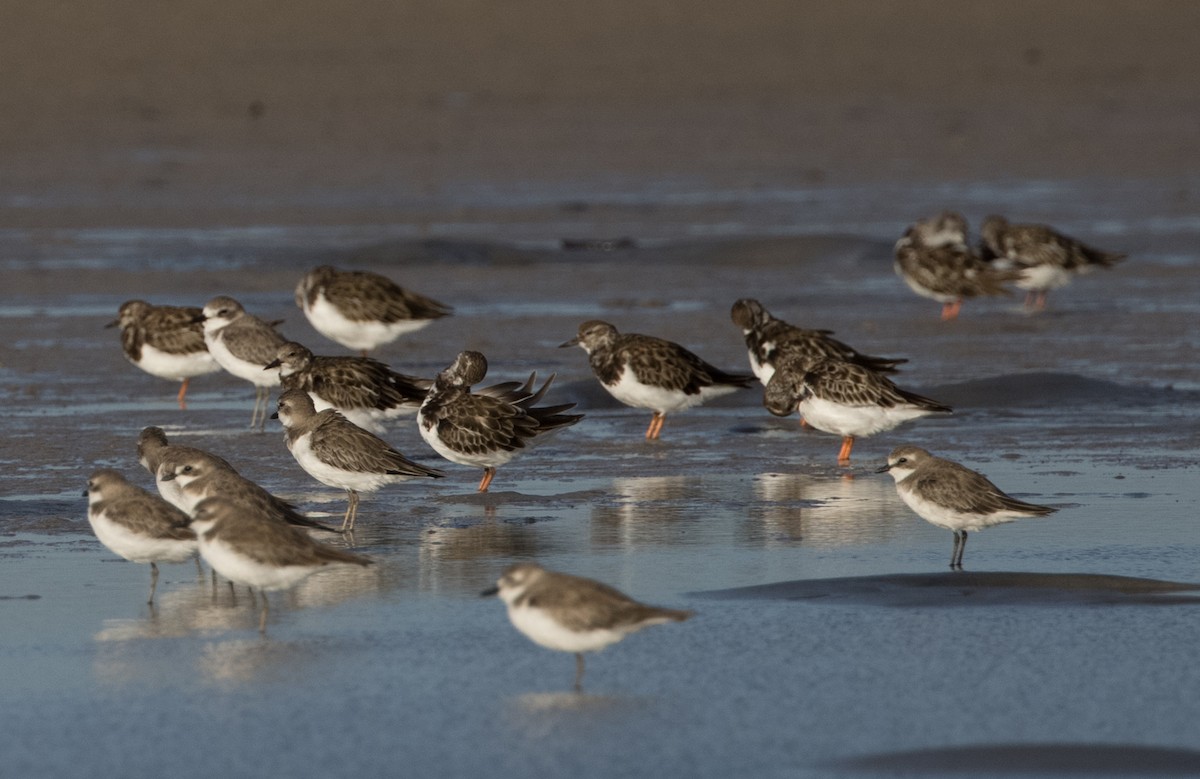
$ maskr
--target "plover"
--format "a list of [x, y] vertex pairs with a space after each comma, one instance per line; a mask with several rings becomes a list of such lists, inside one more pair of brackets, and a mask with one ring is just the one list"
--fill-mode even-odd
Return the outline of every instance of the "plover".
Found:
[[1045, 516], [1055, 512], [1056, 508], [1028, 503], [1008, 496], [981, 474], [952, 461], [934, 456], [926, 450], [913, 446], [901, 446], [892, 451], [885, 466], [878, 469], [879, 473], [887, 472], [894, 478], [899, 496], [916, 513], [931, 524], [954, 531], [954, 544], [950, 567], [960, 569], [968, 533], [1021, 518]]
[[120, 326], [123, 352], [129, 361], [147, 373], [162, 378], [182, 382], [176, 399], [181, 410], [186, 408], [185, 397], [191, 378], [220, 371], [221, 367], [209, 352], [205, 343], [202, 325], [197, 321], [202, 313], [201, 309], [192, 307], [156, 306], [141, 300], [128, 300], [120, 306], [117, 319], [107, 324], [108, 328]]
[[802, 329], [776, 318], [757, 300], [743, 297], [734, 303], [731, 310], [731, 320], [742, 330], [748, 351], [751, 369], [765, 387], [775, 372], [775, 362], [787, 355], [796, 355], [812, 364], [823, 358], [836, 358], [862, 365], [878, 372], [891, 373], [908, 360], [877, 357], [862, 354], [846, 344], [831, 337], [833, 331]]
[[275, 330], [272, 324], [247, 313], [239, 302], [228, 296], [218, 296], [207, 303], [202, 313], [205, 341], [209, 350], [220, 365], [228, 372], [253, 384], [256, 392], [250, 427], [264, 429], [271, 387], [280, 386], [279, 372], [264, 370], [265, 366], [276, 358], [279, 348], [288, 341]]
[[509, 618], [514, 626], [536, 644], [553, 650], [574, 653], [576, 658], [575, 691], [581, 691], [585, 667], [583, 653], [598, 651], [641, 629], [652, 625], [684, 621], [694, 614], [690, 611], [661, 608], [640, 603], [609, 586], [590, 579], [547, 570], [533, 563], [520, 563], [507, 568], [494, 587], [482, 592], [483, 596], [499, 595], [506, 605]]
[[456, 356], [455, 361], [435, 378], [433, 386], [418, 413], [418, 428], [423, 438], [439, 455], [454, 463], [484, 468], [484, 474], [478, 488], [479, 493], [487, 491], [498, 467], [508, 462], [536, 440], [574, 424], [584, 417], [579, 414], [564, 414], [576, 405], [571, 403], [540, 407], [535, 406], [545, 395], [554, 379], [554, 374], [535, 392], [536, 374], [531, 374], [524, 384], [506, 383], [472, 392], [471, 387], [484, 379], [488, 367], [485, 355], [474, 351], [465, 351]]
[[143, 429], [139, 435], [137, 446], [138, 461], [156, 479], [156, 486], [161, 497], [173, 505], [186, 512], [190, 504], [183, 494], [181, 485], [175, 480], [163, 481], [159, 476], [159, 467], [162, 461], [169, 456], [175, 458], [204, 458], [214, 467], [235, 471], [232, 465], [220, 457], [197, 448], [169, 443], [166, 433], [160, 427], [150, 426]]
[[993, 215], [986, 218], [981, 229], [981, 248], [985, 258], [994, 260], [997, 265], [1014, 269], [1021, 275], [1015, 286], [1027, 290], [1026, 308], [1044, 310], [1049, 290], [1064, 286], [1076, 275], [1087, 273], [1099, 267], [1109, 268], [1124, 259], [1126, 255], [1098, 250], [1042, 224], [1010, 224], [1004, 217]]
[[894, 271], [915, 293], [943, 304], [941, 319], [956, 320], [965, 298], [1012, 294], [1005, 285], [1016, 281], [1020, 276], [1019, 272], [1001, 268], [982, 259], [968, 244], [966, 220], [956, 212], [944, 212], [936, 218], [919, 220], [907, 230], [895, 245]]
[[843, 442], [837, 458], [840, 465], [848, 465], [855, 439], [892, 429], [904, 422], [934, 413], [949, 413], [953, 410], [946, 405], [899, 388], [886, 377], [861, 366], [837, 360], [822, 360], [806, 370], [794, 360], [783, 360], [764, 393], [764, 404], [769, 412], [779, 417], [799, 410], [808, 424], [817, 429], [843, 436]]
[[105, 547], [128, 561], [151, 564], [151, 584], [148, 603], [153, 604], [158, 577], [158, 562], [179, 563], [194, 557], [197, 551], [197, 536], [186, 527], [188, 516], [164, 500], [129, 482], [118, 472], [112, 469], [99, 469], [92, 474], [82, 495], [88, 498], [88, 520], [96, 536]]
[[171, 452], [162, 458], [156, 476], [157, 481], [178, 483], [180, 489], [181, 509], [192, 515], [197, 505], [208, 497], [226, 497], [249, 506], [259, 513], [277, 518], [287, 524], [309, 529], [333, 532], [337, 530], [306, 516], [290, 503], [272, 494], [259, 485], [218, 461], [220, 459], [203, 452]]
[[754, 376], [724, 372], [709, 364], [679, 344], [657, 337], [635, 334], [622, 334], [611, 324], [596, 319], [581, 324], [576, 337], [564, 343], [559, 347], [580, 346], [586, 352], [593, 371], [607, 391], [625, 405], [653, 410], [653, 416], [645, 435], [648, 440], [658, 440], [667, 414], [685, 409], [750, 386]]
[[198, 540], [200, 554], [214, 570], [230, 581], [258, 589], [263, 599], [259, 630], [265, 634], [269, 608], [266, 592], [291, 588], [308, 576], [332, 564], [371, 565], [371, 559], [316, 542], [302, 531], [253, 506], [223, 497], [211, 497], [199, 502], [189, 524]]
[[293, 389], [283, 392], [279, 399], [277, 412], [271, 416], [278, 419], [286, 430], [286, 444], [298, 464], [314, 478], [324, 484], [346, 490], [349, 502], [340, 530], [353, 530], [356, 518], [360, 492], [372, 493], [386, 485], [404, 482], [414, 478], [441, 478], [445, 473], [413, 462], [374, 434], [354, 424], [336, 410], [330, 409], [317, 412], [309, 395], [302, 390]]
[[451, 314], [454, 309], [437, 301], [402, 288], [387, 277], [367, 271], [342, 271], [330, 266], [321, 266], [310, 271], [299, 282], [295, 292], [295, 300], [315, 329], [324, 336], [348, 348], [358, 350], [365, 356], [371, 350], [424, 327], [434, 320]]
[[314, 356], [310, 350], [299, 343], [289, 342], [280, 347], [275, 360], [265, 366], [264, 370], [279, 369], [283, 390], [298, 389], [307, 392], [312, 399], [317, 410], [335, 409], [356, 425], [376, 433], [385, 432], [384, 421], [416, 412], [432, 384], [431, 380], [418, 378], [395, 372], [382, 362], [370, 358], [341, 356]]

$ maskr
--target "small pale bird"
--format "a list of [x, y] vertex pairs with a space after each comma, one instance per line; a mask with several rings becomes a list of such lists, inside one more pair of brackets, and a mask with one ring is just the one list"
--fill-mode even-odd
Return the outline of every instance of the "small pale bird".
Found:
[[581, 324], [577, 335], [559, 347], [580, 346], [587, 354], [591, 368], [602, 385], [612, 396], [625, 405], [652, 410], [653, 416], [645, 435], [646, 440], [658, 440], [666, 415], [698, 405], [708, 400], [749, 387], [755, 378], [745, 374], [727, 373], [711, 365], [679, 344], [660, 338], [637, 334], [622, 334], [611, 324], [596, 319]]
[[295, 289], [295, 301], [314, 328], [325, 337], [366, 356], [369, 351], [392, 341], [405, 334], [417, 331], [437, 319], [450, 315], [453, 309], [445, 304], [402, 288], [389, 278], [369, 271], [343, 271], [330, 266], [321, 266], [306, 273]]
[[1027, 291], [1026, 308], [1036, 310], [1045, 309], [1048, 291], [1067, 285], [1074, 276], [1090, 272], [1097, 268], [1109, 268], [1125, 259], [1127, 255], [1098, 250], [1043, 224], [1011, 224], [1004, 217], [993, 215], [986, 218], [981, 228], [981, 249], [985, 259], [992, 259], [997, 266], [1014, 269], [1020, 276], [1015, 285]]
[[575, 691], [581, 691], [585, 667], [583, 653], [598, 651], [647, 626], [687, 620], [694, 614], [690, 611], [661, 608], [640, 603], [607, 585], [590, 579], [546, 570], [538, 565], [526, 562], [513, 565], [504, 572], [494, 587], [482, 592], [483, 597], [498, 595], [505, 602], [511, 623], [533, 642], [550, 649], [574, 653], [576, 658]]
[[159, 467], [165, 458], [170, 457], [174, 459], [203, 458], [214, 467], [236, 472], [232, 465], [222, 458], [218, 456], [197, 448], [176, 444], [170, 444], [164, 430], [156, 426], [151, 426], [143, 429], [139, 435], [137, 446], [138, 461], [156, 479], [156, 486], [160, 495], [171, 504], [186, 512], [192, 503], [183, 495], [182, 485], [174, 479], [164, 481], [159, 475]]
[[118, 472], [112, 469], [99, 469], [92, 474], [83, 495], [88, 498], [88, 520], [97, 538], [110, 550], [129, 561], [151, 564], [151, 584], [148, 603], [153, 604], [159, 572], [157, 562], [180, 563], [196, 556], [197, 540], [195, 533], [186, 527], [188, 516], [164, 500], [129, 482]]
[[1011, 497], [1003, 492], [984, 476], [953, 461], [937, 457], [922, 448], [911, 446], [900, 446], [892, 451], [885, 466], [878, 469], [879, 473], [887, 472], [894, 478], [899, 496], [914, 512], [933, 525], [954, 531], [954, 543], [950, 567], [961, 570], [963, 553], [969, 531], [977, 531], [993, 525], [1010, 522], [1020, 518], [1046, 516], [1055, 512], [1056, 508], [1028, 503]]
[[279, 386], [280, 379], [278, 371], [265, 371], [264, 367], [275, 359], [279, 349], [287, 340], [273, 328], [272, 324], [247, 313], [239, 302], [228, 296], [217, 296], [204, 306], [202, 317], [205, 341], [211, 354], [226, 371], [253, 384], [255, 388], [255, 403], [250, 427], [264, 429], [271, 387]]
[[141, 300], [128, 300], [119, 307], [118, 318], [105, 327], [120, 327], [123, 352], [128, 360], [142, 370], [157, 377], [182, 382], [176, 399], [181, 410], [187, 408], [185, 399], [191, 378], [220, 371], [221, 367], [209, 352], [204, 340], [203, 329], [198, 320], [202, 313], [201, 309], [193, 307], [157, 306]]
[[291, 588], [308, 576], [330, 565], [337, 564], [371, 565], [372, 559], [317, 542], [304, 532], [252, 506], [222, 497], [211, 497], [200, 502], [189, 521], [198, 541], [200, 554], [215, 571], [230, 581], [260, 590], [263, 602], [259, 626], [260, 633], [265, 633], [269, 609], [266, 592]]
[[899, 388], [886, 377], [862, 366], [838, 360], [823, 360], [805, 370], [804, 363], [786, 358], [780, 364], [764, 392], [764, 405], [771, 414], [784, 417], [797, 410], [807, 423], [816, 429], [844, 437], [837, 461], [842, 466], [849, 465], [851, 452], [856, 439], [892, 429], [907, 421], [935, 413], [951, 413], [951, 408], [939, 402]]
[[328, 409], [317, 412], [310, 396], [302, 390], [292, 389], [284, 392], [279, 399], [277, 412], [271, 416], [278, 419], [286, 430], [286, 444], [298, 464], [314, 478], [324, 484], [346, 490], [349, 502], [340, 530], [353, 530], [357, 514], [360, 492], [372, 493], [386, 485], [404, 482], [414, 478], [441, 478], [445, 473], [413, 462], [377, 436], [351, 422], [336, 410]]
[[1020, 279], [1020, 272], [1001, 268], [981, 258], [968, 244], [966, 220], [959, 214], [947, 211], [932, 219], [919, 220], [907, 230], [895, 245], [894, 271], [915, 293], [943, 304], [941, 319], [956, 320], [965, 298], [1012, 294], [1005, 285]]
[[573, 403], [537, 407], [553, 382], [554, 374], [535, 392], [536, 374], [532, 374], [523, 385], [511, 381], [472, 392], [472, 387], [485, 378], [488, 367], [486, 356], [476, 351], [460, 352], [452, 364], [438, 374], [430, 391], [418, 413], [418, 428], [423, 439], [442, 457], [454, 463], [485, 468], [477, 492], [487, 492], [498, 467], [507, 463], [531, 445], [581, 420], [583, 415], [562, 413], [574, 407]]

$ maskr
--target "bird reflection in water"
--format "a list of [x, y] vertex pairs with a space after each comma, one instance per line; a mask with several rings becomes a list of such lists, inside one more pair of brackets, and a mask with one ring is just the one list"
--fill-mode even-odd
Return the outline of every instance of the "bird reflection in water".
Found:
[[902, 515], [887, 481], [876, 479], [821, 478], [800, 474], [762, 473], [753, 479], [754, 500], [749, 511], [749, 522], [744, 526], [746, 543], [765, 546], [787, 545], [836, 546], [882, 542], [893, 538]]
[[478, 593], [480, 582], [494, 578], [497, 560], [534, 559], [547, 553], [546, 540], [540, 537], [532, 523], [488, 521], [463, 527], [430, 527], [421, 532], [418, 559], [419, 590], [429, 592]]
[[692, 522], [705, 516], [704, 509], [711, 507], [701, 478], [675, 475], [663, 476], [615, 478], [612, 482], [612, 493], [615, 503], [595, 506], [592, 511], [591, 532], [593, 545], [627, 547], [645, 544], [658, 544], [670, 542], [679, 531], [681, 523]]

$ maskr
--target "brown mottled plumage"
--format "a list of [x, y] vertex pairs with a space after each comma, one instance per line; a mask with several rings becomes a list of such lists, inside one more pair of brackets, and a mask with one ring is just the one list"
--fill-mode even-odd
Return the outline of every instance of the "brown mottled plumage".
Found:
[[764, 386], [768, 383], [775, 371], [776, 363], [785, 356], [795, 356], [812, 364], [823, 358], [836, 358], [862, 365], [878, 372], [891, 373], [908, 360], [877, 357], [862, 354], [846, 344], [831, 337], [832, 331], [799, 328], [775, 317], [756, 299], [743, 298], [736, 301], [731, 308], [731, 320], [743, 331], [751, 367]]
[[318, 410], [333, 408], [357, 425], [377, 433], [384, 432], [382, 421], [401, 415], [416, 412], [432, 384], [431, 380], [414, 377], [396, 372], [380, 361], [364, 357], [332, 356], [316, 356], [307, 348], [297, 342], [289, 342], [280, 347], [275, 358], [265, 369], [279, 368], [282, 385], [285, 390], [298, 389], [308, 393]]
[[1012, 294], [1005, 286], [1021, 277], [1018, 272], [999, 268], [979, 257], [967, 244], [967, 225], [962, 216], [954, 212], [944, 212], [936, 218], [919, 220], [909, 228], [895, 246], [894, 271], [915, 293], [943, 303], [942, 320], [956, 319], [964, 298]]
[[202, 314], [201, 309], [193, 307], [155, 306], [141, 300], [128, 300], [120, 306], [117, 319], [107, 324], [108, 328], [120, 326], [123, 352], [128, 360], [146, 372], [161, 378], [182, 381], [177, 400], [181, 409], [186, 409], [185, 399], [190, 378], [219, 371], [221, 367], [208, 351], [199, 319]]
[[1124, 259], [1126, 255], [1098, 250], [1043, 224], [1011, 224], [1003, 217], [994, 215], [987, 218], [981, 227], [981, 249], [985, 258], [992, 260], [999, 266], [1012, 268], [1021, 276], [1015, 285], [1028, 291], [1026, 307], [1044, 309], [1048, 291], [1065, 285], [1075, 276], [1092, 271], [1096, 268], [1109, 268]]
[[632, 407], [651, 409], [654, 413], [645, 437], [651, 440], [658, 439], [667, 413], [682, 410], [701, 403], [708, 399], [749, 387], [755, 377], [749, 375], [729, 373], [716, 368], [679, 344], [660, 338], [637, 334], [622, 334], [611, 324], [597, 319], [581, 323], [576, 337], [564, 343], [560, 347], [580, 346], [588, 355], [589, 364], [603, 387], [619, 401]]
[[486, 376], [487, 360], [480, 352], [466, 351], [459, 354], [451, 365], [438, 375], [418, 414], [418, 428], [424, 440], [442, 456], [452, 462], [484, 468], [485, 473], [477, 491], [486, 492], [499, 465], [505, 464], [536, 439], [577, 423], [584, 415], [562, 413], [574, 407], [573, 403], [537, 407], [554, 380], [553, 374], [535, 391], [536, 374], [532, 374], [524, 384], [503, 384], [472, 392], [472, 387]]

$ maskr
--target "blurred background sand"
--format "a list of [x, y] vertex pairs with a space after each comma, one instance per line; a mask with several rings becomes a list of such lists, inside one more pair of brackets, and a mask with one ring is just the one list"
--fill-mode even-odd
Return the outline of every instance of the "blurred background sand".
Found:
[[[480, 0], [215, 3], [196, 0], [155, 3], [111, 0], [104, 2], [4, 3], [0, 11], [1, 225], [13, 226], [400, 222], [462, 209], [462, 187], [491, 190], [498, 200], [536, 192], [547, 202], [587, 200], [587, 192], [636, 191], [645, 185], [744, 188], [1011, 179], [1170, 178], [1195, 170], [1200, 122], [1200, 4], [1163, 0], [1060, 2], [807, 2], [755, 0], [736, 4], [647, 0], [578, 4], [535, 0], [495, 3]], [[1182, 183], [1171, 196], [1185, 203], [1196, 196]]]

